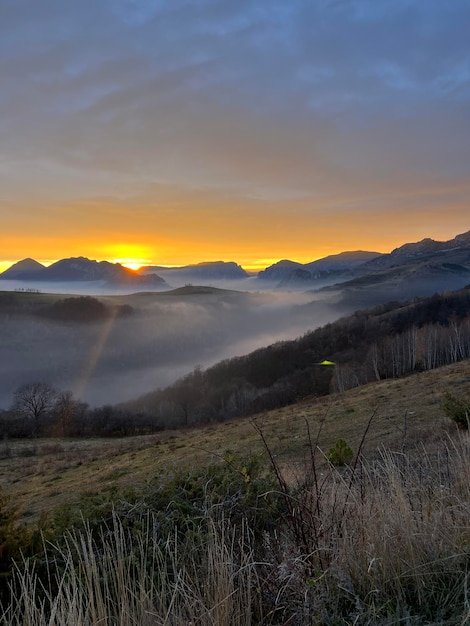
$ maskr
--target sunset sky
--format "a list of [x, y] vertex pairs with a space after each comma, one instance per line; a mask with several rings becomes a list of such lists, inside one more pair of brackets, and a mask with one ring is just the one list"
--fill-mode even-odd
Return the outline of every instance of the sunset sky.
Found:
[[305, 262], [340, 251], [360, 249], [382, 251], [429, 236], [444, 241], [470, 229], [470, 1], [461, 0], [0, 0], [0, 269], [27, 256], [44, 262], [72, 256], [172, 265], [212, 260], [236, 261], [247, 268], [264, 267], [284, 257]]

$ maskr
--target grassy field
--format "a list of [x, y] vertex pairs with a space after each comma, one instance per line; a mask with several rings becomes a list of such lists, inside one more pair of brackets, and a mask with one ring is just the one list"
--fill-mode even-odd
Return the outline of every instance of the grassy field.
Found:
[[241, 418], [217, 424], [177, 431], [166, 431], [156, 435], [122, 439], [46, 440], [3, 441], [0, 445], [0, 482], [5, 491], [19, 503], [23, 519], [34, 521], [59, 505], [77, 501], [84, 494], [100, 493], [122, 487], [143, 484], [171, 467], [189, 467], [220, 459], [229, 450], [243, 458], [264, 453], [262, 442], [254, 424], [260, 427], [277, 459], [286, 466], [299, 467], [308, 453], [307, 424], [314, 439], [321, 426], [319, 446], [325, 452], [341, 437], [356, 451], [369, 419], [373, 415], [364, 450], [370, 459], [383, 448], [413, 453], [426, 447], [428, 454], [446, 444], [456, 432], [454, 424], [443, 415], [442, 404], [443, 394], [447, 392], [470, 400], [470, 360], [440, 369], [413, 375], [403, 379], [382, 381], [342, 393], [320, 398], [309, 398], [291, 406], [257, 415], [252, 418]]

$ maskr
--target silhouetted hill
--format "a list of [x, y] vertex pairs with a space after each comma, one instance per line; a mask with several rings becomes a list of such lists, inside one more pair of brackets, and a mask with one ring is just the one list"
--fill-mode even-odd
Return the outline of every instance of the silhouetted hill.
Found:
[[258, 273], [258, 279], [276, 281], [279, 287], [296, 287], [301, 286], [306, 288], [311, 287], [308, 283], [326, 282], [330, 283], [347, 279], [353, 277], [352, 270], [368, 261], [377, 257], [381, 253], [364, 251], [349, 251], [338, 254], [328, 256], [306, 264], [302, 264], [288, 260], [283, 260]]
[[31, 258], [26, 258], [16, 263], [2, 273], [0, 275], [0, 279], [19, 280], [34, 278], [38, 276], [46, 269], [44, 265]]
[[318, 272], [331, 271], [350, 270], [366, 262], [381, 256], [382, 253], [358, 250], [360, 251], [347, 251], [339, 254], [331, 255], [304, 265], [304, 268], [313, 273]]
[[270, 266], [263, 270], [258, 273], [258, 278], [264, 280], [276, 281], [277, 282], [281, 281], [293, 271], [297, 269], [303, 269], [303, 264], [293, 261], [284, 259]]
[[171, 283], [172, 279], [185, 280], [189, 282], [194, 281], [201, 282], [215, 280], [235, 280], [247, 278], [249, 275], [241, 266], [234, 262], [215, 261], [217, 262], [207, 262], [180, 267], [167, 268], [160, 266], [145, 266], [139, 269], [138, 273], [142, 275], [146, 275], [151, 272], [155, 272], [167, 278]]
[[87, 281], [103, 281], [108, 284], [119, 285], [130, 285], [165, 288], [169, 287], [164, 279], [155, 274], [140, 275], [136, 272], [117, 263], [93, 260], [83, 257], [76, 257], [59, 260], [46, 268], [32, 259], [26, 259], [14, 265], [1, 274], [0, 278], [7, 279], [38, 281], [59, 281], [64, 282]]

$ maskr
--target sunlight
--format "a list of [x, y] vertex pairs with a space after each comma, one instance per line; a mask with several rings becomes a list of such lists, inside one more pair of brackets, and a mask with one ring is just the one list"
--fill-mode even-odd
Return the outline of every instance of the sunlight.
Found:
[[97, 341], [92, 348], [89, 359], [86, 363], [83, 371], [75, 387], [74, 392], [79, 398], [82, 397], [86, 390], [89, 382], [92, 377], [112, 329], [116, 320], [117, 313], [117, 309], [115, 309], [113, 315], [102, 325], [102, 329], [98, 336]]
[[11, 267], [17, 261], [0, 261], [0, 273], [4, 272], [5, 271]]
[[133, 270], [137, 270], [144, 266], [152, 263], [148, 260], [144, 259], [126, 258], [115, 258], [110, 260], [111, 262], [120, 264], [123, 266]]
[[151, 256], [152, 250], [147, 246], [135, 244], [115, 244], [108, 246], [107, 252], [109, 256], [109, 260], [114, 263], [118, 263], [133, 270], [138, 270], [140, 267], [153, 264]]

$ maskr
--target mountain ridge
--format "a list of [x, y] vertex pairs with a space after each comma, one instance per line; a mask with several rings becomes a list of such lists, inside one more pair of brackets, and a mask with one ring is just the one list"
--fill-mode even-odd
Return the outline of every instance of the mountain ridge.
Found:
[[7, 280], [56, 281], [66, 282], [87, 281], [104, 281], [109, 284], [126, 285], [131, 284], [164, 287], [169, 287], [165, 280], [156, 274], [150, 274], [146, 276], [141, 276], [134, 271], [119, 264], [106, 261], [91, 260], [85, 257], [70, 257], [58, 261], [47, 267], [30, 258], [24, 259], [13, 265], [0, 275], [0, 279]]
[[[258, 272], [256, 278], [261, 282], [274, 284], [279, 288], [315, 289], [348, 283], [348, 287], [354, 286], [354, 281], [366, 276], [404, 266], [421, 265], [421, 271], [426, 263], [429, 270], [433, 264], [433, 274], [440, 268], [443, 280], [449, 272], [449, 266], [459, 266], [462, 277], [470, 267], [470, 230], [445, 241], [437, 241], [428, 237], [416, 242], [407, 242], [387, 253], [359, 250], [341, 252], [306, 263], [283, 259]], [[164, 279], [193, 282], [242, 279], [253, 276], [235, 261], [209, 261], [178, 267], [167, 267], [156, 265], [144, 266], [135, 271], [116, 263], [89, 260], [85, 257], [74, 257], [60, 260], [47, 267], [29, 257], [14, 264], [0, 275], [0, 279], [73, 281], [78, 280], [103, 280], [115, 284], [144, 284], [157, 286], [161, 288], [172, 287]], [[456, 288], [460, 285], [451, 285]]]
[[232, 261], [209, 261], [178, 267], [144, 266], [137, 270], [140, 275], [145, 275], [154, 271], [170, 279], [173, 277], [185, 278], [188, 280], [197, 280], [201, 279], [212, 280], [231, 280], [247, 278], [250, 275], [240, 265]]

